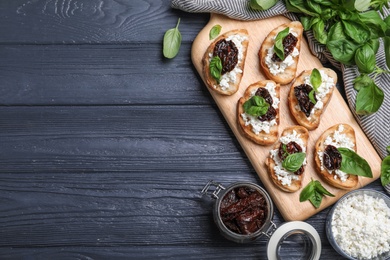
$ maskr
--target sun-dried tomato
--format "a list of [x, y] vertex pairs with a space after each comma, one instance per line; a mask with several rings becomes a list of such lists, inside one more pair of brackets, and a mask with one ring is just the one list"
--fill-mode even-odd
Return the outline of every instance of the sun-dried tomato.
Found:
[[324, 151], [323, 156], [323, 163], [325, 168], [331, 171], [339, 169], [341, 166], [341, 162], [342, 158], [341, 154], [337, 149], [336, 147], [331, 145], [327, 145]]
[[[307, 84], [303, 84], [294, 88], [294, 93], [296, 98], [297, 98], [301, 111], [304, 112], [307, 117], [309, 117], [313, 108], [315, 104], [312, 103], [309, 97], [309, 93], [314, 89], [309, 85]], [[313, 95], [314, 99], [317, 101], [316, 97], [317, 96]]]
[[[285, 58], [292, 53], [298, 41], [297, 36], [296, 38], [293, 34], [289, 33], [283, 40], [283, 42], [282, 42], [284, 50]], [[276, 53], [274, 53], [271, 59], [274, 62], [281, 62], [282, 60], [278, 57]]]
[[214, 48], [213, 55], [213, 56], [217, 56], [221, 59], [222, 65], [222, 71], [221, 73], [222, 75], [234, 69], [238, 62], [238, 50], [234, 42], [230, 41], [226, 41], [226, 39], [221, 39], [221, 40], [217, 42]]
[[258, 117], [259, 120], [264, 122], [265, 121], [270, 121], [276, 118], [276, 116], [277, 112], [276, 112], [275, 108], [272, 107], [273, 101], [273, 99], [269, 92], [266, 88], [262, 88], [262, 87], [256, 91], [255, 95], [263, 97], [268, 104], [270, 105], [266, 114], [263, 115]]

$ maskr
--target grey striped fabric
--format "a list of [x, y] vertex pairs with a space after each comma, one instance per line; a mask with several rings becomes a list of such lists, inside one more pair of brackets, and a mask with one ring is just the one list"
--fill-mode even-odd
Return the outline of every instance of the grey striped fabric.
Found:
[[[385, 93], [385, 100], [379, 111], [372, 115], [366, 116], [360, 116], [355, 113], [355, 104], [357, 93], [353, 87], [353, 80], [360, 74], [355, 66], [347, 66], [340, 64], [332, 58], [330, 54], [326, 49], [324, 45], [319, 44], [314, 38], [312, 33], [309, 30], [306, 34], [311, 50], [322, 62], [328, 61], [342, 72], [343, 76], [345, 90], [349, 106], [355, 117], [371, 142], [379, 154], [383, 159], [387, 154], [386, 148], [390, 143], [390, 114], [388, 110], [390, 107], [390, 74], [382, 74], [375, 79], [376, 83]], [[282, 1], [280, 1], [274, 6], [266, 11], [253, 11], [249, 6], [249, 0], [171, 0], [171, 7], [193, 13], [216, 13], [225, 15], [233, 19], [242, 20], [254, 20], [263, 19], [278, 15], [283, 15], [292, 20], [298, 20], [298, 18], [294, 13], [289, 13]], [[381, 42], [380, 48], [377, 54], [377, 65], [382, 68], [386, 69], [385, 57], [383, 43]], [[390, 14], [390, 10], [385, 10], [385, 17]]]

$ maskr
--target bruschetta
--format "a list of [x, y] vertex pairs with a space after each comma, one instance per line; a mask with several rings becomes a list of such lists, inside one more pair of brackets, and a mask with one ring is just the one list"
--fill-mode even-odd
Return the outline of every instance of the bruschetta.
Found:
[[[245, 136], [254, 142], [261, 145], [270, 145], [276, 142], [278, 138], [279, 114], [280, 92], [280, 85], [270, 80], [263, 80], [250, 85], [246, 90], [243, 97], [238, 100], [237, 107], [237, 120], [239, 128]], [[251, 112], [245, 104], [252, 103], [255, 96], [263, 99], [262, 102], [268, 108], [265, 110], [260, 114]]]
[[[318, 68], [320, 69], [307, 70], [303, 71], [295, 80], [291, 86], [288, 97], [288, 103], [291, 114], [298, 124], [303, 126], [309, 130], [309, 131], [318, 128], [322, 115], [325, 111], [328, 104], [329, 103], [337, 81], [337, 75], [333, 70], [326, 68]], [[315, 80], [310, 80], [315, 77]]]
[[[286, 128], [282, 133], [278, 143], [272, 149], [269, 156], [266, 160], [266, 164], [269, 176], [274, 184], [280, 189], [286, 192], [295, 192], [301, 188], [304, 175], [304, 170], [306, 163], [306, 158], [307, 144], [309, 136], [308, 130], [301, 126], [292, 126]], [[291, 154], [304, 153], [304, 157], [301, 165], [298, 165], [299, 169], [293, 172], [286, 169], [288, 167], [284, 163]]]
[[[279, 26], [272, 30], [264, 40], [260, 48], [259, 53], [260, 65], [261, 69], [268, 79], [270, 79], [282, 85], [288, 84], [295, 78], [300, 54], [301, 44], [303, 31], [303, 27], [301, 23], [297, 21], [293, 21]], [[277, 50], [280, 50], [283, 49], [283, 56], [281, 57]], [[281, 37], [283, 33], [285, 37]]]
[[237, 29], [225, 33], [218, 37], [207, 49], [202, 59], [203, 67], [203, 73], [205, 78], [206, 84], [211, 90], [223, 95], [231, 95], [237, 92], [244, 73], [245, 62], [249, 41], [249, 36], [247, 30], [243, 29]]
[[316, 171], [321, 177], [325, 181], [330, 185], [342, 189], [350, 190], [358, 185], [358, 175], [347, 174], [339, 170], [341, 163], [342, 156], [337, 152], [337, 148], [342, 147], [350, 149], [356, 152], [357, 147], [355, 133], [354, 129], [349, 124], [336, 124], [328, 129], [320, 136], [315, 145], [315, 150], [314, 154]]

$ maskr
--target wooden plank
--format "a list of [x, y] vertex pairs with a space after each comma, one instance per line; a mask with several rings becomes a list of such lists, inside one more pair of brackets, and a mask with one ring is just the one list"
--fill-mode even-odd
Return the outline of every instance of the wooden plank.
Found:
[[[215, 160], [234, 171], [247, 168], [248, 162], [237, 147], [234, 137], [226, 124], [218, 113], [217, 109], [209, 106], [134, 106], [112, 107], [107, 106], [67, 107], [50, 107], [0, 107], [0, 136], [2, 136], [2, 148], [0, 152], [0, 173], [10, 173], [31, 172], [31, 169], [37, 169], [41, 172], [52, 173], [84, 173], [89, 172], [124, 171], [129, 172], [141, 170], [147, 172], [160, 171], [169, 172], [179, 168], [181, 172], [190, 171], [220, 171], [220, 164], [215, 164]], [[214, 122], [206, 125], [205, 122]]]
[[211, 100], [207, 91], [203, 88], [203, 84], [191, 67], [190, 53], [191, 43], [182, 44], [182, 50], [174, 60], [167, 60], [162, 57], [162, 43], [141, 44], [137, 43], [125, 45], [0, 45], [0, 77], [2, 81], [2, 86], [0, 90], [0, 105], [58, 105], [123, 104], [208, 104]]
[[86, 43], [107, 43], [148, 42], [161, 43], [164, 33], [167, 29], [175, 27], [178, 17], [182, 17], [180, 27], [184, 42], [191, 42], [194, 37], [194, 32], [198, 32], [208, 20], [209, 14], [193, 14], [180, 12], [170, 8], [168, 1], [164, 0], [146, 0], [128, 1], [106, 0], [77, 1], [71, 0], [15, 0], [11, 1], [0, 1], [0, 15], [2, 22], [0, 26], [0, 43], [37, 43], [41, 44]]
[[[269, 155], [269, 151], [273, 147], [263, 147], [255, 144], [241, 134], [237, 127], [236, 108], [238, 99], [242, 97], [247, 85], [266, 78], [259, 69], [258, 53], [261, 43], [271, 30], [281, 24], [289, 22], [287, 18], [280, 16], [258, 21], [245, 22], [232, 20], [220, 15], [212, 15], [209, 23], [199, 34], [195, 40], [192, 49], [192, 60], [199, 74], [203, 77], [201, 60], [207, 48], [211, 43], [208, 37], [211, 27], [219, 23], [223, 29], [222, 33], [234, 29], [246, 28], [251, 36], [245, 66], [245, 72], [238, 92], [231, 96], [223, 96], [209, 90], [236, 137], [246, 153], [259, 176], [284, 218], [288, 220], [304, 220], [331, 205], [347, 192], [324, 184], [327, 189], [335, 195], [335, 197], [325, 197], [319, 209], [315, 209], [308, 201], [303, 203], [299, 202], [299, 191], [294, 193], [286, 193], [275, 187], [268, 175], [265, 164], [265, 160]], [[358, 189], [379, 178], [381, 159], [359, 126], [339, 92], [336, 88], [325, 113], [323, 114], [320, 126], [315, 130], [310, 132], [307, 150], [307, 158], [308, 164], [305, 169], [305, 173], [302, 182], [304, 188], [311, 179], [320, 179], [315, 170], [313, 156], [315, 143], [321, 134], [330, 127], [338, 123], [348, 123], [355, 129], [357, 142], [358, 153], [368, 161], [372, 169], [374, 178], [359, 178]], [[279, 133], [286, 127], [296, 124], [290, 114], [287, 104], [287, 98], [289, 90], [289, 86], [281, 86], [280, 120]], [[311, 69], [315, 67], [322, 67], [321, 63], [310, 53], [307, 43], [303, 40], [298, 67], [298, 73], [305, 69]]]

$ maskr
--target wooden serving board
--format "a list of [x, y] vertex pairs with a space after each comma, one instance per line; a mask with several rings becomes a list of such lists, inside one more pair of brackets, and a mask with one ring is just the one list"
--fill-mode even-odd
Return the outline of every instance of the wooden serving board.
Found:
[[[314, 168], [314, 145], [320, 135], [331, 126], [340, 123], [347, 123], [355, 129], [358, 154], [365, 158], [372, 168], [374, 178], [367, 178], [359, 177], [359, 185], [355, 188], [360, 188], [377, 179], [380, 175], [380, 167], [381, 159], [359, 126], [344, 100], [336, 88], [317, 129], [309, 132], [310, 136], [308, 141], [307, 154], [307, 161], [303, 181], [304, 188], [312, 178], [321, 181], [326, 189], [337, 196], [333, 197], [324, 197], [320, 209], [315, 209], [310, 202], [299, 202], [300, 190], [294, 193], [286, 193], [277, 188], [269, 178], [265, 164], [266, 159], [272, 146], [262, 146], [254, 143], [242, 135], [237, 125], [236, 110], [237, 102], [249, 85], [265, 78], [259, 66], [258, 52], [263, 41], [270, 31], [281, 24], [290, 22], [287, 18], [280, 16], [267, 19], [247, 22], [233, 20], [221, 15], [211, 14], [210, 21], [194, 40], [192, 48], [192, 62], [205, 83], [202, 71], [202, 58], [207, 48], [212, 42], [209, 38], [209, 31], [216, 23], [222, 26], [221, 34], [231, 30], [245, 28], [249, 33], [249, 48], [247, 54], [244, 74], [238, 92], [230, 96], [224, 96], [210, 91], [211, 94], [260, 178], [285, 220], [304, 220], [336, 202], [347, 191], [331, 187], [322, 181]], [[279, 136], [286, 126], [297, 125], [290, 113], [287, 103], [287, 97], [290, 85], [281, 86], [281, 95]], [[323, 67], [320, 62], [309, 50], [307, 42], [303, 38], [297, 75], [303, 70]]]

